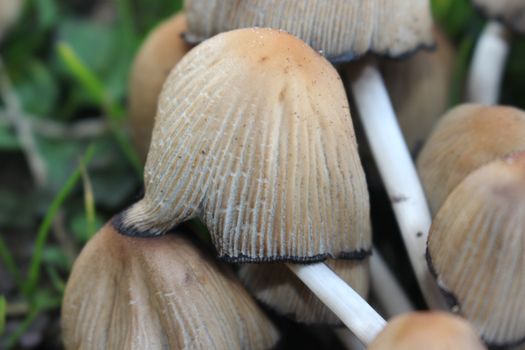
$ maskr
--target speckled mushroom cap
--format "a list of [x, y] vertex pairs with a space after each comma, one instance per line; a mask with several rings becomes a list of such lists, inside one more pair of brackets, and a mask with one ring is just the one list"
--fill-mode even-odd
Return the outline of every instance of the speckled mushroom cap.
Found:
[[200, 249], [180, 231], [161, 237], [147, 239], [122, 236], [108, 223], [88, 243], [74, 264], [65, 292], [62, 308], [62, 335], [66, 349], [262, 349], [268, 349], [275, 345], [278, 338], [277, 331], [227, 267], [213, 260], [210, 255]]
[[443, 312], [415, 312], [397, 316], [390, 321], [385, 328], [368, 347], [368, 350], [476, 350], [482, 350], [486, 348], [480, 340], [468, 322], [457, 316]]
[[267, 29], [242, 29], [217, 35], [190, 51], [174, 69], [163, 88], [145, 171], [145, 197], [117, 218], [116, 225], [122, 233], [129, 235], [158, 235], [185, 220], [199, 216], [208, 227], [219, 256], [228, 261], [319, 261], [328, 258], [354, 258], [369, 254], [371, 242], [368, 194], [363, 171], [358, 156], [354, 132], [344, 89], [340, 78], [329, 62], [299, 39], [282, 31]]
[[512, 29], [522, 34], [525, 34], [525, 1], [521, 0], [471, 0], [475, 7], [479, 8], [484, 15], [489, 18], [501, 20]]
[[451, 306], [457, 305], [457, 310], [469, 320], [487, 343], [500, 346], [525, 342], [525, 155], [524, 151], [500, 160], [494, 161], [474, 171], [460, 183], [448, 197], [439, 211], [431, 227], [428, 244], [429, 264], [437, 277], [439, 285], [449, 294]]
[[432, 45], [432, 21], [429, 0], [358, 0], [354, 1], [342, 0], [289, 0], [285, 1], [271, 0], [186, 0], [185, 7], [188, 17], [188, 32], [185, 38], [190, 42], [199, 42], [218, 33], [238, 28], [255, 27], [268, 27], [284, 30], [299, 37], [315, 49], [324, 53], [329, 60], [343, 62], [349, 61], [369, 52], [391, 57], [397, 57], [422, 47]]
[[417, 164], [418, 169], [432, 212], [436, 213], [452, 189], [470, 173], [479, 167], [493, 160], [519, 150], [525, 150], [525, 112], [515, 108], [500, 106], [486, 106], [474, 104], [465, 104], [451, 110], [439, 121], [420, 154]]
[[[249, 290], [258, 300], [267, 305], [278, 313], [293, 319], [298, 322], [312, 324], [341, 325], [340, 319], [331, 311], [285, 266], [281, 264], [275, 263], [271, 264], [243, 264], [239, 271], [239, 277]], [[329, 259], [325, 262], [336, 274], [346, 282], [365, 299], [368, 295], [369, 287], [369, 268], [368, 257], [362, 261], [348, 260], [337, 260]]]
[[192, 48], [182, 38], [182, 34], [186, 29], [186, 19], [184, 14], [180, 13], [166, 20], [151, 32], [142, 45], [135, 59], [131, 70], [129, 88], [129, 113], [131, 132], [133, 142], [141, 158], [145, 160], [149, 146], [156, 113], [157, 105], [162, 86], [172, 68]]

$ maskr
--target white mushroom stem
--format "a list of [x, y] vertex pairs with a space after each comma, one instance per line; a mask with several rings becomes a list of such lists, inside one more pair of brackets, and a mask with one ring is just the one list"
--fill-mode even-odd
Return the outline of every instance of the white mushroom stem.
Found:
[[427, 266], [425, 255], [428, 232], [431, 222], [430, 214], [426, 200], [412, 160], [398, 125], [392, 105], [380, 74], [373, 63], [366, 63], [352, 81], [352, 89], [362, 124], [375, 160], [388, 194], [415, 274], [422, 292], [429, 306], [433, 308], [445, 308], [445, 303]]
[[414, 311], [414, 308], [404, 291], [389, 269], [383, 258], [375, 248], [370, 259], [370, 275], [372, 291], [386, 314], [385, 316], [389, 318], [400, 314]]
[[497, 104], [499, 100], [500, 88], [504, 69], [509, 50], [509, 32], [503, 25], [492, 20], [484, 29], [476, 44], [473, 54], [470, 69], [467, 80], [467, 101], [491, 105]]
[[367, 346], [385, 326], [386, 322], [364, 299], [339, 277], [328, 267], [323, 263], [317, 263], [308, 265], [288, 264], [287, 265], [323, 303], [334, 312], [349, 329], [355, 334], [358, 339]]

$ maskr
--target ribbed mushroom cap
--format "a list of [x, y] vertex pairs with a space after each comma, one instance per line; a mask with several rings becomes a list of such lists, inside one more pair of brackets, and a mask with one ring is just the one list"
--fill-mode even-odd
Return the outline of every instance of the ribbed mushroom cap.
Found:
[[325, 59], [297, 38], [284, 32], [270, 29], [242, 29], [219, 35], [203, 43], [188, 53], [170, 74], [161, 94], [157, 118], [145, 171], [145, 197], [121, 215], [116, 222], [121, 232], [130, 235], [158, 235], [190, 217], [200, 216], [209, 229], [219, 256], [229, 261], [319, 261], [329, 257], [361, 257], [368, 254], [370, 247], [369, 199], [364, 176], [358, 156], [354, 133], [344, 88], [336, 71]]
[[487, 18], [502, 20], [503, 22], [514, 30], [522, 34], [525, 34], [525, 1], [521, 0], [472, 0], [474, 6], [480, 9]]
[[149, 34], [139, 50], [133, 64], [130, 76], [129, 91], [129, 112], [131, 132], [134, 144], [140, 156], [145, 160], [149, 146], [156, 113], [157, 105], [162, 86], [170, 71], [191, 48], [182, 38], [182, 34], [186, 29], [186, 19], [184, 14], [180, 13], [163, 22]]
[[434, 27], [433, 33], [436, 40], [436, 50], [431, 52], [421, 51], [405, 60], [383, 60], [379, 65], [401, 128], [409, 149], [414, 154], [420, 149], [429, 135], [434, 125], [443, 114], [447, 111], [450, 91], [454, 69], [455, 50], [445, 35], [438, 27]]
[[4, 37], [9, 28], [15, 23], [17, 19], [23, 4], [23, 0], [0, 0], [0, 41]]
[[435, 214], [452, 189], [470, 173], [479, 167], [491, 161], [519, 150], [525, 150], [525, 112], [515, 108], [499, 106], [485, 106], [473, 104], [465, 104], [451, 110], [440, 120], [421, 152], [417, 163], [420, 176], [432, 210]]
[[487, 343], [497, 345], [512, 344], [525, 341], [525, 152], [520, 152], [501, 160], [496, 160], [474, 171], [457, 186], [447, 199], [438, 213], [431, 227], [428, 245], [429, 262], [435, 273], [442, 288], [450, 294], [451, 305], [457, 303], [459, 310], [473, 325]]
[[[299, 322], [314, 324], [341, 325], [340, 319], [321, 302], [286, 266], [281, 264], [275, 263], [271, 264], [243, 264], [239, 271], [239, 276], [250, 292], [259, 300], [273, 309], [280, 314], [287, 316]], [[369, 268], [368, 259], [361, 261], [337, 260], [329, 259], [325, 262], [332, 270], [365, 299], [369, 289]]]
[[487, 349], [485, 347], [469, 324], [461, 318], [444, 312], [413, 312], [415, 313], [404, 314], [393, 318], [384, 329], [369, 346], [367, 350], [480, 350]]
[[428, 46], [432, 44], [430, 2], [426, 0], [414, 0], [410, 1], [400, 0], [359, 0], [355, 1], [339, 0], [289, 0], [285, 1], [271, 0], [186, 0], [185, 8], [188, 15], [188, 33], [185, 38], [191, 42], [199, 42], [218, 33], [238, 28], [255, 27], [269, 27], [284, 30], [299, 37], [315, 49], [321, 51], [332, 61], [350, 61], [368, 52], [372, 52], [391, 57], [397, 57], [417, 49], [421, 46]]
[[278, 335], [276, 330], [229, 270], [213, 260], [180, 232], [160, 237], [147, 239], [122, 236], [108, 223], [85, 247], [75, 263], [66, 288], [62, 309], [62, 325], [64, 345], [68, 349], [267, 349], [276, 343]]

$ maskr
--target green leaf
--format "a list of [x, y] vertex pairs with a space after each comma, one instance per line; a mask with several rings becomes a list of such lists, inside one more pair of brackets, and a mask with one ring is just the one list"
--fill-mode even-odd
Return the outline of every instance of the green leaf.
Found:
[[40, 25], [43, 29], [47, 29], [53, 25], [56, 21], [58, 17], [58, 9], [56, 4], [54, 0], [39, 0], [34, 2], [36, 7], [36, 11], [38, 16], [38, 21]]
[[9, 127], [5, 126], [0, 126], [0, 149], [5, 150], [19, 150], [20, 148], [20, 144], [17, 137], [16, 136]]

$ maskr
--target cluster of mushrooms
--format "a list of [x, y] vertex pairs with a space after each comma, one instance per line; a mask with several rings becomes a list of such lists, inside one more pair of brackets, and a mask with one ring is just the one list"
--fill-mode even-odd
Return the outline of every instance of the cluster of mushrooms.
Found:
[[[445, 113], [454, 51], [432, 23], [429, 0], [340, 0], [329, 2], [318, 0], [186, 0], [184, 12], [167, 20], [150, 35], [136, 58], [130, 81], [130, 115], [135, 143], [145, 160], [145, 196], [109, 221], [85, 247], [74, 266], [66, 290], [62, 312], [63, 336], [66, 348], [201, 349], [266, 349], [278, 346], [279, 332], [254, 299], [283, 315], [305, 324], [345, 325], [362, 344], [353, 341], [345, 331], [339, 333], [350, 348], [391, 349], [483, 349], [487, 346], [519, 347], [525, 339], [525, 112], [511, 107], [489, 106], [473, 103], [459, 106]], [[372, 244], [369, 197], [343, 80], [332, 64], [336, 64], [353, 96], [352, 113], [358, 116], [394, 211], [419, 286], [432, 312], [408, 313], [387, 322], [364, 300], [372, 288], [385, 317], [411, 311], [411, 305]], [[514, 29], [525, 26], [523, 16], [505, 15], [524, 1], [484, 1], [476, 1], [485, 13], [496, 13], [496, 18], [522, 21]], [[198, 217], [209, 229], [213, 250], [176, 225]], [[469, 87], [497, 91], [498, 87], [479, 83], [484, 71], [472, 66], [471, 79], [479, 82]], [[374, 55], [398, 59], [415, 53], [404, 62], [385, 62]], [[435, 45], [434, 36], [438, 45], [436, 53], [414, 51]], [[424, 143], [415, 168], [411, 156]], [[404, 142], [398, 119], [409, 145]]]

